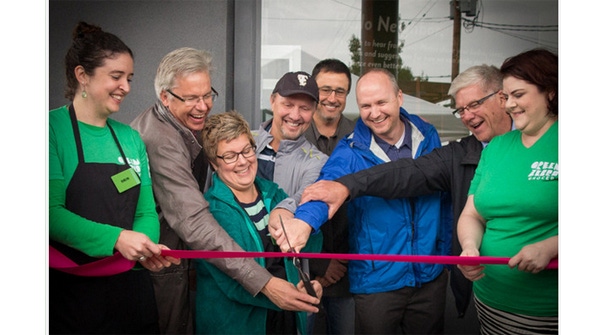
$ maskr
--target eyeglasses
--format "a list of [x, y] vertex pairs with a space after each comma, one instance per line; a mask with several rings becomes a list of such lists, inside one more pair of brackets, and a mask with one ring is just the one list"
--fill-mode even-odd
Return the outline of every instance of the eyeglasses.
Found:
[[[308, 275], [303, 270], [301, 258], [297, 257], [293, 257], [293, 265], [297, 268], [299, 276], [301, 280], [304, 284], [305, 289], [310, 296], [317, 297], [314, 289], [311, 283], [310, 284], [310, 279]], [[289, 252], [296, 253], [295, 249], [290, 245], [289, 240], [283, 222], [281, 215], [280, 214], [279, 218], [282, 229], [289, 247]], [[315, 306], [322, 310], [322, 304]]]
[[329, 87], [321, 87], [323, 88], [319, 88], [319, 94], [322, 96], [330, 96], [334, 91], [337, 98], [342, 98], [346, 96], [347, 92], [347, 91], [341, 88], [336, 89], [332, 89]]
[[174, 93], [169, 89], [165, 90], [169, 93], [174, 97], [183, 102], [188, 106], [194, 106], [200, 102], [200, 100], [204, 100], [205, 104], [210, 104], [216, 101], [217, 96], [218, 98], [218, 93], [212, 86], [211, 88], [211, 92], [203, 96], [194, 96], [187, 98], [183, 98]]
[[481, 105], [489, 98], [499, 92], [500, 91], [496, 91], [478, 100], [474, 101], [463, 107], [455, 109], [452, 113], [455, 117], [460, 118], [464, 115], [466, 109], [467, 110], [471, 111], [475, 110]]
[[219, 155], [215, 156], [221, 159], [227, 164], [231, 164], [236, 162], [237, 161], [240, 154], [245, 158], [253, 157], [256, 153], [256, 147], [251, 145], [244, 147], [244, 149], [240, 152], [227, 152], [220, 156]]

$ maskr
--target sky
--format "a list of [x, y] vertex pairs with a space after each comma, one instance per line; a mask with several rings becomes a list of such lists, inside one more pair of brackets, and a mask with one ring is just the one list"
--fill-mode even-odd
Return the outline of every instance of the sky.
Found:
[[[477, 7], [478, 14], [474, 17], [463, 17], [470, 20], [476, 19], [481, 26], [461, 28], [461, 55], [460, 70], [482, 63], [498, 66], [508, 57], [534, 47], [545, 47], [558, 53], [558, 2], [554, 0], [525, 0], [521, 1], [499, 0], [478, 0]], [[359, 37], [361, 33], [361, 0], [309, 0], [293, 1], [263, 0], [263, 44], [292, 44], [301, 45], [304, 51], [320, 59], [331, 57], [339, 58], [350, 65], [351, 61], [348, 43], [352, 35]], [[430, 81], [443, 82], [450, 82], [453, 33], [453, 21], [448, 18], [450, 11], [449, 0], [399, 0], [399, 14], [406, 27], [397, 37], [405, 43], [401, 56], [404, 66], [410, 67], [415, 76], [428, 76]], [[521, 31], [545, 25], [552, 26], [549, 32]], [[520, 25], [533, 27], [518, 27]]]

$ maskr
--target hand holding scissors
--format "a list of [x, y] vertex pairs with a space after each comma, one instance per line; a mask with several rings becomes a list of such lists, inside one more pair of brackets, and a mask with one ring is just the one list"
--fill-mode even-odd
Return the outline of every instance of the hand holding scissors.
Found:
[[[297, 257], [293, 257], [293, 265], [297, 268], [299, 276], [307, 292], [310, 296], [317, 297], [316, 291], [313, 286], [308, 275], [303, 270], [302, 262], [301, 258]], [[281, 217], [279, 217], [282, 230], [284, 235], [285, 235], [286, 241], [289, 246], [289, 252], [296, 253], [295, 249], [290, 245], [289, 241], [283, 221]], [[320, 305], [315, 306], [322, 310], [322, 305], [318, 304]]]
[[[282, 252], [298, 252], [306, 245], [312, 232], [312, 227], [307, 223], [299, 219], [292, 218], [287, 228], [281, 226], [281, 216], [279, 216], [279, 220], [277, 220], [277, 229], [269, 228], [272, 238], [275, 238], [277, 244], [280, 248]], [[290, 242], [286, 231], [290, 231], [292, 239]], [[271, 222], [274, 220], [269, 220], [269, 226], [270, 228]]]

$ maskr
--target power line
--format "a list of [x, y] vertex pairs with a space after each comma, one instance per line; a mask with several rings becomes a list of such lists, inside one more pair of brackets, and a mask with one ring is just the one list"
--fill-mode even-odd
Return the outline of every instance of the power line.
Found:
[[[349, 35], [351, 34], [350, 29], [346, 29], [356, 22], [360, 23], [359, 13], [361, 13], [361, 9], [345, 4], [335, 0], [338, 3], [348, 8], [342, 21], [341, 28], [336, 29], [332, 43], [328, 44], [326, 53], [328, 54], [332, 53], [328, 50], [333, 50], [343, 47], [342, 43], [349, 40], [348, 34]], [[354, 16], [359, 19], [350, 19], [350, 16]]]
[[430, 34], [428, 34], [422, 38], [412, 42], [404, 44], [408, 47], [410, 46], [419, 42], [420, 42], [437, 34], [444, 30], [451, 28], [451, 26], [450, 24]]
[[558, 25], [523, 25], [503, 24], [483, 22], [479, 21], [462, 18], [465, 25], [470, 28], [476, 27], [480, 27], [488, 29], [508, 30], [513, 31], [528, 31], [551, 32], [558, 32]]
[[[411, 29], [415, 27], [418, 23], [422, 21], [430, 10], [436, 5], [436, 2], [429, 7], [424, 13], [421, 17], [422, 18], [416, 19], [416, 18], [424, 9], [430, 2], [429, 0], [420, 10], [414, 17], [407, 25], [406, 28], [405, 26], [401, 32], [401, 33], [405, 32], [405, 30], [411, 23], [415, 22]], [[403, 34], [403, 38], [407, 35], [405, 34], [407, 33]]]
[[520, 35], [513, 34], [508, 32], [501, 31], [497, 29], [490, 28], [486, 28], [498, 33], [499, 33], [515, 38], [529, 42], [534, 44], [538, 46], [547, 46], [550, 48], [558, 49], [558, 44], [554, 42], [550, 42], [544, 41], [541, 39], [533, 39], [529, 37]]
[[360, 19], [354, 19], [350, 20], [340, 19], [333, 19], [323, 18], [319, 19], [313, 18], [292, 18], [284, 17], [286, 18], [272, 17], [264, 17], [262, 18], [267, 20], [288, 21], [317, 21], [328, 22], [330, 21], [343, 22], [347, 21], [352, 22], [359, 22], [362, 20]]
[[333, 2], [335, 2], [343, 6], [353, 9], [355, 9], [361, 12], [361, 7], [357, 7], [346, 4], [341, 2], [337, 0], [333, 0]]
[[[448, 17], [424, 17], [423, 20], [424, 23], [439, 23], [443, 22], [450, 21], [452, 20]], [[415, 20], [417, 19], [410, 19], [406, 18], [404, 20], [402, 17], [400, 21], [407, 22], [411, 22]], [[416, 20], [420, 21], [422, 19], [418, 19]]]

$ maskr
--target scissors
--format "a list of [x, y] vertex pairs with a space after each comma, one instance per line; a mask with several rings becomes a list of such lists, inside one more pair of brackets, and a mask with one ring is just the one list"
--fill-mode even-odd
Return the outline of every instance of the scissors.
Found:
[[[293, 257], [293, 265], [297, 268], [300, 279], [303, 281], [305, 289], [310, 296], [317, 297], [315, 290], [312, 284], [311, 284], [309, 276], [303, 270], [302, 262], [301, 258], [297, 257]], [[296, 251], [289, 242], [289, 239], [284, 226], [283, 221], [281, 216], [279, 216], [281, 226], [289, 247], [289, 252], [296, 253]], [[320, 312], [322, 309], [322, 305], [318, 304], [320, 305], [316, 305]]]

